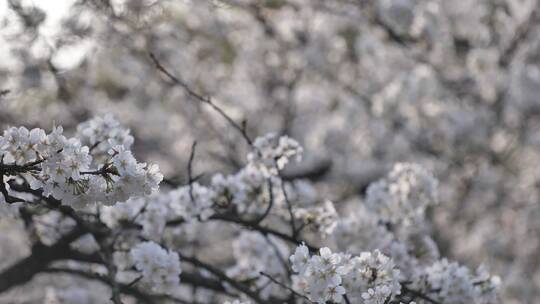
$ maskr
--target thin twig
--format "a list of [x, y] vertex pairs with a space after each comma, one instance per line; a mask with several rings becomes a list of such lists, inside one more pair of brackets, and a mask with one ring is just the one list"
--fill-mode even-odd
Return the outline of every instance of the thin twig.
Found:
[[[210, 217], [209, 220], [219, 220], [227, 222], [234, 223], [259, 232], [264, 235], [268, 234], [273, 235], [279, 238], [295, 245], [298, 245], [302, 243], [302, 241], [294, 238], [288, 234], [266, 227], [260, 225], [260, 223], [256, 223], [252, 221], [247, 221], [240, 218], [235, 215], [231, 214], [221, 213], [223, 214], [215, 214]], [[182, 223], [185, 221], [182, 219], [175, 219], [167, 222], [167, 226], [174, 226]], [[311, 245], [305, 242], [306, 247], [312, 252], [316, 252], [320, 249], [318, 247]]]
[[139, 276], [129, 283], [128, 282], [127, 287], [132, 287], [140, 281], [140, 280], [145, 276], [141, 275]]
[[191, 150], [189, 158], [187, 171], [188, 173], [189, 197], [190, 196], [191, 203], [195, 205], [196, 204], [193, 193], [193, 185], [192, 185], [194, 181], [193, 176], [193, 164], [197, 143], [198, 142], [194, 141], [191, 147]]
[[518, 27], [514, 36], [510, 43], [502, 52], [498, 62], [501, 67], [507, 67], [510, 63], [520, 45], [524, 42], [534, 28], [534, 22], [537, 21], [540, 9], [537, 5], [531, 12], [528, 19], [522, 24]]
[[116, 280], [117, 268], [113, 260], [113, 254], [112, 249], [114, 245], [114, 241], [108, 244], [106, 239], [97, 239], [100, 243], [102, 259], [105, 261], [105, 265], [107, 269], [107, 273], [109, 284], [111, 288], [111, 301], [115, 304], [123, 304], [121, 297], [121, 289], [119, 284]]
[[268, 278], [269, 280], [278, 285], [288, 290], [297, 296], [302, 298], [306, 300], [310, 303], [312, 303], [307, 296], [301, 294], [297, 292], [296, 291], [285, 284], [277, 280], [270, 275], [264, 272], [260, 272], [260, 276], [261, 275]]
[[189, 95], [197, 100], [202, 103], [207, 104], [214, 110], [218, 113], [232, 125], [242, 136], [249, 145], [252, 146], [252, 139], [248, 136], [245, 123], [243, 123], [240, 125], [236, 122], [226, 113], [219, 107], [214, 103], [210, 97], [205, 97], [191, 89], [186, 83], [167, 70], [159, 61], [155, 55], [150, 51], [149, 55], [156, 68], [160, 71], [175, 84], [181, 86]]
[[433, 299], [421, 292], [416, 290], [411, 289], [406, 286], [406, 284], [403, 284], [402, 286], [402, 290], [404, 294], [409, 294], [415, 297], [420, 298], [430, 303], [435, 304], [443, 304]]
[[256, 218], [251, 221], [250, 222], [256, 225], [260, 224], [269, 214], [273, 206], [274, 202], [273, 188], [273, 184], [271, 178], [267, 178], [267, 185], [269, 193], [269, 200], [268, 205], [263, 214]]
[[192, 257], [183, 255], [182, 253], [178, 252], [179, 255], [182, 260], [187, 262], [191, 264], [196, 267], [204, 269], [215, 276], [220, 280], [229, 284], [234, 288], [240, 292], [244, 293], [256, 302], [260, 304], [264, 304], [268, 302], [260, 298], [258, 294], [252, 291], [249, 287], [242, 284], [231, 278], [219, 269], [211, 265], [201, 261], [199, 259]]
[[287, 207], [290, 218], [291, 229], [291, 233], [292, 237], [296, 239], [297, 238], [297, 234], [298, 232], [296, 228], [295, 220], [292, 208], [292, 205], [290, 201], [286, 190], [285, 183], [283, 180], [281, 183], [281, 187]]
[[[130, 295], [136, 298], [140, 302], [149, 304], [154, 303], [157, 301], [164, 301], [168, 302], [171, 301], [175, 303], [188, 304], [200, 304], [200, 302], [195, 302], [177, 298], [169, 295], [161, 294], [147, 294], [132, 286], [129, 286], [129, 284], [119, 284], [122, 293]], [[107, 278], [99, 274], [95, 273], [91, 273], [76, 269], [55, 267], [51, 267], [44, 270], [45, 273], [55, 274], [56, 273], [62, 273], [79, 276], [86, 279], [98, 281], [108, 285], [109, 283]]]

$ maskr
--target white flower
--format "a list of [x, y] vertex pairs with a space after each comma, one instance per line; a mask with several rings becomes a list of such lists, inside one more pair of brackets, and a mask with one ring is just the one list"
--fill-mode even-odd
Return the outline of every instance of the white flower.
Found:
[[297, 279], [297, 286], [301, 288], [301, 291], [307, 295], [310, 300], [319, 303], [325, 303], [328, 301], [340, 302], [343, 296], [346, 292], [345, 288], [341, 286], [342, 276], [346, 274], [347, 269], [343, 265], [349, 258], [348, 256], [336, 253], [332, 253], [330, 249], [325, 247], [319, 250], [319, 255], [315, 255], [310, 258], [305, 245], [300, 245], [289, 259], [293, 265], [293, 270], [299, 273], [299, 278]]
[[327, 287], [326, 295], [327, 293], [330, 301], [336, 303], [341, 303], [342, 299], [343, 301], [343, 297], [346, 293], [346, 289], [341, 286], [337, 285], [339, 286], [331, 286]]
[[431, 174], [418, 165], [406, 163], [397, 163], [386, 179], [381, 180], [370, 185], [367, 191], [367, 206], [380, 216], [381, 219], [393, 223], [401, 222], [408, 225], [422, 218], [427, 207], [438, 202], [437, 186], [438, 182]]
[[196, 182], [189, 185], [181, 187], [169, 193], [171, 201], [171, 206], [178, 216], [182, 216], [185, 220], [190, 221], [198, 218], [203, 221], [207, 220], [214, 212], [213, 208], [215, 196], [216, 196], [215, 192], [210, 188], [203, 186]]
[[304, 221], [304, 223], [312, 225], [314, 227], [325, 236], [332, 234], [337, 225], [339, 218], [336, 210], [332, 202], [327, 200], [322, 206], [318, 206], [305, 208], [299, 208], [294, 211], [294, 215], [295, 217]]
[[156, 164], [150, 164], [146, 166], [145, 177], [145, 181], [143, 184], [144, 195], [149, 195], [156, 191], [159, 187], [159, 185], [163, 179], [163, 176], [158, 165]]
[[139, 168], [135, 159], [130, 151], [125, 149], [127, 148], [123, 146], [114, 146], [109, 152], [110, 155], [112, 155], [112, 161], [115, 167], [120, 175], [134, 175], [138, 173]]
[[63, 130], [61, 126], [53, 128], [52, 132], [47, 135], [43, 129], [34, 129], [30, 131], [24, 127], [16, 128], [10, 128], [4, 131], [0, 141], [1, 154], [5, 164], [27, 165], [34, 162], [33, 166], [28, 166], [25, 171], [19, 173], [29, 183], [31, 188], [35, 190], [42, 189], [45, 196], [51, 196], [59, 200], [64, 204], [79, 208], [83, 207], [90, 203], [100, 202], [109, 205], [135, 197], [150, 194], [156, 190], [162, 177], [157, 166], [137, 162], [130, 151], [125, 146], [119, 145], [115, 146], [109, 159], [95, 159], [90, 153], [90, 148], [82, 144], [79, 138], [66, 138], [63, 134]]
[[283, 169], [291, 157], [296, 157], [297, 162], [301, 159], [303, 151], [302, 147], [300, 146], [298, 142], [286, 136], [279, 137], [275, 134], [271, 133], [264, 136], [256, 138], [253, 143], [254, 151], [248, 154], [248, 160], [251, 165], [261, 168], [265, 175], [267, 176], [277, 175], [278, 171]]
[[77, 129], [77, 136], [81, 139], [83, 143], [91, 147], [94, 147], [93, 152], [99, 154], [104, 154], [112, 148], [116, 146], [122, 146], [129, 150], [134, 141], [133, 137], [130, 134], [129, 129], [122, 128], [119, 122], [110, 114], [106, 115], [101, 117], [96, 117], [79, 125]]
[[382, 286], [377, 286], [373, 288], [369, 288], [366, 292], [362, 293], [362, 298], [365, 304], [381, 304], [385, 303], [388, 298], [391, 297], [392, 292], [390, 288], [389, 287], [385, 285], [380, 285]]
[[136, 268], [142, 275], [142, 282], [150, 287], [153, 291], [169, 293], [179, 286], [181, 270], [179, 256], [176, 252], [167, 251], [154, 242], [143, 242], [131, 249], [130, 254]]
[[233, 252], [236, 263], [225, 272], [230, 276], [240, 280], [258, 278], [252, 283], [261, 289], [261, 297], [267, 299], [270, 295], [277, 296], [281, 296], [282, 289], [277, 285], [273, 284], [266, 276], [261, 276], [261, 271], [280, 281], [285, 281], [288, 276], [287, 272], [280, 257], [288, 256], [290, 253], [286, 244], [281, 240], [270, 236], [266, 237], [257, 232], [244, 231], [233, 241]]
[[333, 254], [329, 248], [328, 247], [324, 247], [319, 250], [319, 255], [312, 258], [312, 262], [315, 268], [325, 270], [325, 271], [332, 267], [336, 265], [340, 262], [340, 256], [336, 254]]
[[45, 141], [46, 136], [44, 130], [40, 129], [33, 129], [30, 131], [24, 127], [17, 128], [13, 127], [4, 131], [3, 138], [0, 142], [0, 148], [5, 151], [1, 154], [8, 158], [4, 160], [8, 163], [12, 161], [20, 165], [28, 163], [37, 159], [40, 154], [39, 148], [41, 143]]
[[293, 270], [298, 273], [303, 273], [306, 271], [310, 257], [309, 255], [309, 251], [308, 247], [303, 244], [296, 248], [295, 252], [290, 258]]
[[[498, 277], [490, 277], [485, 269], [480, 268], [475, 276], [467, 267], [462, 266], [455, 262], [449, 262], [446, 258], [434, 263], [425, 269], [425, 282], [426, 286], [423, 286], [428, 292], [431, 297], [440, 301], [451, 304], [466, 303], [492, 303], [496, 298], [495, 291], [499, 285], [499, 281]], [[422, 288], [422, 282], [418, 283]]]

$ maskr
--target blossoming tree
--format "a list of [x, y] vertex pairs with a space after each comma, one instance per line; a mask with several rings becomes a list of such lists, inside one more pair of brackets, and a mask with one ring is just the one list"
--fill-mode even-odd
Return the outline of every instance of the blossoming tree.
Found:
[[[245, 130], [220, 111], [242, 133], [251, 149], [246, 164], [239, 172], [229, 175], [215, 174], [206, 185], [199, 183], [192, 173], [196, 145], [192, 147], [188, 173], [188, 183], [173, 189], [157, 191], [163, 178], [157, 166], [138, 162], [130, 151], [134, 138], [111, 116], [99, 117], [80, 124], [73, 138], [64, 137], [62, 127], [57, 126], [48, 134], [42, 129], [8, 128], [0, 138], [0, 165], [2, 204], [23, 220], [27, 229], [35, 230], [37, 237], [30, 256], [5, 269], [0, 275], [0, 292], [27, 281], [40, 272], [62, 272], [103, 281], [111, 287], [111, 301], [122, 304], [123, 295], [130, 295], [142, 301], [192, 301], [215, 302], [234, 297], [258, 303], [414, 303], [495, 303], [499, 279], [488, 275], [482, 267], [475, 271], [440, 257], [436, 245], [423, 227], [425, 210], [437, 202], [437, 182], [431, 174], [415, 164], [397, 164], [387, 177], [368, 186], [366, 206], [355, 205], [343, 220], [332, 203], [302, 193], [313, 189], [311, 184], [283, 180], [281, 173], [291, 158], [300, 160], [303, 150], [297, 142], [289, 137], [271, 134], [251, 140]], [[220, 226], [209, 225], [213, 220], [234, 223], [240, 233], [233, 242], [233, 263], [223, 269], [195, 256], [201, 245], [192, 234], [211, 233]], [[190, 293], [180, 287], [190, 285], [202, 291]], [[77, 266], [66, 264], [64, 260], [78, 261]], [[313, 242], [322, 243], [325, 247], [318, 248]], [[330, 243], [339, 252], [332, 252]]]
[[[23, 1], [10, 0], [1, 5], [0, 69], [0, 225], [6, 232], [0, 239], [0, 301], [12, 302], [41, 281], [40, 303], [134, 303], [499, 303], [535, 302], [538, 298], [538, 191], [537, 165], [540, 160], [538, 129], [538, 2], [534, 0], [441, 1], [437, 0], [349, 0], [93, 1], [75, 1], [58, 26], [50, 26], [53, 14]], [[65, 289], [49, 283], [51, 278], [65, 279]], [[505, 279], [490, 275], [487, 266]]]

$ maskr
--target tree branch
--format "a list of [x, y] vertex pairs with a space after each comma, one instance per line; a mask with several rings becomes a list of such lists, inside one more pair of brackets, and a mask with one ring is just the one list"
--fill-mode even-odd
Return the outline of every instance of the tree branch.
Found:
[[194, 257], [185, 256], [179, 252], [178, 254], [182, 260], [187, 262], [193, 265], [193, 266], [201, 268], [206, 270], [215, 276], [220, 280], [229, 284], [235, 289], [245, 294], [255, 301], [255, 302], [260, 304], [271, 303], [260, 298], [258, 294], [250, 289], [249, 287], [236, 281], [228, 276], [220, 270], [211, 265], [201, 261]]
[[183, 81], [170, 72], [162, 65], [154, 54], [150, 51], [149, 55], [156, 68], [160, 71], [175, 84], [182, 87], [189, 95], [200, 102], [208, 105], [214, 110], [218, 113], [234, 127], [242, 136], [248, 145], [252, 146], [252, 141], [248, 135], [246, 129], [245, 122], [240, 125], [237, 123], [227, 114], [219, 107], [214, 103], [210, 97], [205, 97], [201, 95], [193, 90]]
[[70, 257], [69, 245], [85, 233], [85, 231], [78, 226], [69, 233], [64, 236], [55, 244], [51, 246], [47, 246], [41, 243], [37, 243], [33, 245], [31, 255], [19, 261], [5, 269], [0, 275], [0, 293], [1, 293], [15, 286], [26, 283], [32, 279], [34, 275], [46, 269], [49, 264], [54, 261]]

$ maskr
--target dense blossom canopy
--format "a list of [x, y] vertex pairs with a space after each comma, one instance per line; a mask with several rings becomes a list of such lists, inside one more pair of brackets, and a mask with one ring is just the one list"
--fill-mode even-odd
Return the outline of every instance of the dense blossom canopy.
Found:
[[540, 220], [540, 148], [540, 60], [540, 2], [536, 0], [124, 0], [41, 1], [9, 0], [0, 3], [0, 229], [0, 302], [75, 303], [260, 303], [535, 303], [540, 302]]
[[[496, 303], [499, 278], [490, 276], [481, 268], [477, 274], [440, 256], [426, 229], [422, 229], [426, 209], [437, 202], [437, 181], [429, 172], [415, 164], [397, 163], [388, 176], [368, 186], [365, 208], [357, 208], [343, 223], [331, 200], [304, 199], [305, 194], [293, 183], [283, 180], [281, 173], [292, 156], [299, 161], [303, 149], [296, 141], [286, 136], [267, 135], [255, 139], [247, 156], [247, 165], [234, 175], [216, 174], [207, 186], [195, 181], [190, 174], [188, 184], [171, 190], [156, 191], [163, 177], [155, 165], [139, 164], [129, 149], [134, 140], [112, 116], [104, 116], [79, 124], [77, 137], [68, 139], [62, 135], [62, 127], [55, 127], [49, 135], [42, 129], [8, 128], [0, 138], [3, 204], [17, 216], [32, 214], [27, 223], [35, 222], [40, 242], [53, 247], [74, 231], [81, 230], [77, 240], [71, 245], [78, 254], [99, 254], [90, 262], [102, 264], [113, 289], [113, 301], [121, 301], [119, 286], [137, 286], [137, 292], [183, 298], [187, 296], [180, 286], [185, 262], [198, 269], [201, 282], [206, 279], [222, 280], [216, 285], [223, 289], [196, 295], [199, 301], [209, 302], [240, 292], [242, 300], [251, 300], [262, 303], [281, 301], [324, 303], [354, 303], [377, 304], [415, 300], [419, 303]], [[194, 232], [217, 233], [212, 226], [204, 228], [205, 224], [216, 219], [234, 222], [255, 231], [241, 231], [232, 244], [234, 262], [224, 273], [191, 256], [182, 258], [196, 240], [187, 237]], [[304, 242], [317, 240], [334, 245], [341, 252], [333, 252], [328, 246], [318, 249]], [[289, 224], [292, 234], [267, 229], [271, 226]], [[316, 233], [309, 237], [308, 228]], [[35, 199], [26, 198], [25, 193]]]

